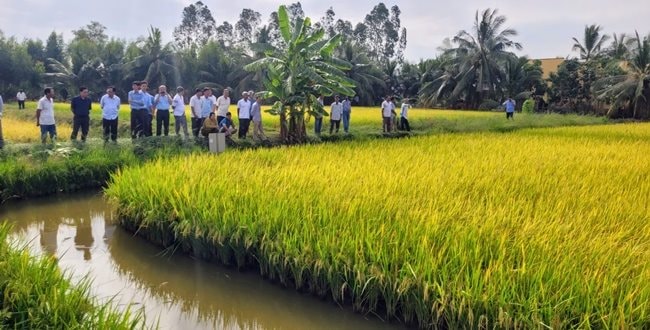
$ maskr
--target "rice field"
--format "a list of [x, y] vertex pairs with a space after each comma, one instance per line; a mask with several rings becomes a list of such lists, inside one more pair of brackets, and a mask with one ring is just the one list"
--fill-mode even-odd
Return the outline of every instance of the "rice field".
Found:
[[24, 248], [8, 241], [10, 227], [5, 223], [1, 223], [0, 231], [0, 328], [5, 329], [138, 329], [143, 327], [143, 321], [142, 314], [135, 313], [130, 308], [126, 308], [124, 312], [117, 312], [110, 303], [100, 304], [90, 297], [90, 281], [84, 280], [77, 286], [72, 285], [69, 277], [61, 273], [55, 259], [32, 257]]
[[[29, 120], [24, 120], [8, 117], [4, 117], [2, 120], [2, 126], [4, 139], [9, 143], [41, 143], [40, 128], [36, 126], [35, 119]], [[69, 141], [72, 130], [72, 127], [66, 123], [57, 123], [57, 141]], [[49, 137], [47, 141], [49, 142]]]
[[[522, 128], [601, 124], [607, 122], [607, 118], [586, 116], [550, 114], [516, 114], [515, 121], [506, 121], [503, 113], [495, 112], [444, 110], [412, 109], [409, 113], [410, 121], [414, 134], [421, 134], [455, 132], [496, 131], [508, 131]], [[34, 123], [36, 103], [27, 101], [26, 110], [18, 110], [16, 105], [8, 104], [3, 120], [4, 138], [10, 143], [27, 143], [40, 142], [40, 132]], [[350, 133], [356, 137], [373, 136], [381, 133], [381, 116], [379, 107], [353, 107], [351, 118], [351, 126]], [[64, 141], [70, 140], [72, 122], [72, 115], [68, 103], [55, 103], [55, 112], [59, 140]], [[119, 138], [130, 138], [130, 111], [128, 105], [122, 104], [119, 119]], [[97, 103], [93, 103], [93, 109], [91, 113], [91, 121], [90, 138], [102, 138], [101, 111]], [[268, 136], [273, 137], [279, 135], [279, 118], [263, 112], [263, 125]], [[326, 116], [323, 125], [323, 135], [327, 136], [329, 132], [329, 120]], [[308, 119], [307, 128], [308, 134], [313, 135], [313, 120]], [[232, 105], [230, 109], [237, 126], [236, 106]], [[190, 108], [186, 105], [186, 115], [188, 119], [188, 127], [192, 127], [189, 120]], [[173, 136], [174, 120], [172, 115], [170, 126], [170, 132]], [[155, 119], [153, 123], [155, 135]], [[339, 133], [343, 134], [342, 126]], [[268, 110], [269, 106], [262, 109]]]
[[202, 258], [260, 271], [261, 275], [296, 289], [331, 298], [356, 309], [424, 328], [650, 328], [650, 124], [531, 129], [505, 133], [443, 134], [399, 140], [380, 140], [226, 153], [220, 156], [202, 155], [165, 159], [116, 172], [106, 194], [118, 204], [121, 224], [158, 244], [175, 247]]

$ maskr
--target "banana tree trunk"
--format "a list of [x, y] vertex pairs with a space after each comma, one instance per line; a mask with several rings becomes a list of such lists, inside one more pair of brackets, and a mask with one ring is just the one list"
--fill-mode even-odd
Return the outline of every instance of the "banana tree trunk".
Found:
[[280, 116], [280, 139], [286, 143], [290, 142], [289, 141], [289, 127], [287, 117], [285, 113], [281, 113]]

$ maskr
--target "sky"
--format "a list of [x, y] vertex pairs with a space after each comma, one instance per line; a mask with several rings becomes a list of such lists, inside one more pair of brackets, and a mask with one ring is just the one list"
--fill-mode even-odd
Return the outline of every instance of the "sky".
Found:
[[[650, 0], [548, 0], [544, 1], [516, 0], [461, 0], [457, 1], [425, 0], [383, 1], [389, 7], [396, 5], [400, 6], [402, 26], [407, 28], [408, 41], [405, 56], [410, 61], [434, 57], [445, 38], [454, 36], [458, 31], [471, 29], [476, 11], [494, 7], [507, 17], [506, 25], [518, 31], [519, 35], [513, 39], [521, 43], [525, 49], [518, 54], [536, 58], [564, 57], [576, 55], [572, 51], [572, 37], [582, 38], [585, 25], [596, 24], [603, 26], [606, 34], [640, 31], [641, 36], [650, 33]], [[62, 33], [67, 41], [72, 37], [71, 31], [83, 26], [94, 20], [106, 26], [108, 35], [129, 40], [146, 35], [150, 25], [160, 28], [166, 41], [171, 41], [173, 29], [180, 24], [183, 8], [196, 1], [188, 0], [116, 0], [104, 1], [72, 0], [0, 0], [0, 28], [6, 36], [14, 36], [21, 40], [25, 38], [39, 38], [45, 40], [52, 30]], [[329, 7], [333, 7], [337, 18], [349, 20], [355, 24], [363, 19], [380, 0], [302, 0], [301, 4], [306, 15], [318, 21]], [[282, 3], [289, 4], [294, 1], [251, 0], [229, 3], [225, 1], [204, 0], [218, 24], [228, 20], [234, 25], [242, 8], [251, 8], [261, 13], [265, 23], [271, 13]]]

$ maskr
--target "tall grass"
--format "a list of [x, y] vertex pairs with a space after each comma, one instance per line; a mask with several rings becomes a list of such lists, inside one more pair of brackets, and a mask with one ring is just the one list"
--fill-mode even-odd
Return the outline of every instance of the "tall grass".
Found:
[[352, 304], [355, 308], [423, 327], [462, 328], [649, 328], [650, 323], [650, 124], [525, 130], [512, 133], [485, 133], [433, 136], [394, 141], [374, 141], [231, 153], [217, 157], [202, 155], [158, 161], [117, 172], [106, 193], [117, 202], [122, 225], [164, 246], [174, 246], [200, 257], [242, 267], [257, 267], [262, 275], [298, 289]]
[[119, 313], [109, 304], [100, 304], [89, 297], [91, 282], [85, 281], [74, 287], [69, 278], [61, 273], [54, 259], [32, 257], [17, 246], [8, 243], [9, 226], [5, 223], [0, 223], [0, 328], [27, 329], [134, 329], [144, 327], [141, 313], [135, 313], [128, 307], [124, 313]]

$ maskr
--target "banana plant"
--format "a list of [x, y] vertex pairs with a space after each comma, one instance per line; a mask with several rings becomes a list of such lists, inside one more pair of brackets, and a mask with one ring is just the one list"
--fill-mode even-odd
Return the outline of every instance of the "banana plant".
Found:
[[346, 72], [352, 68], [349, 63], [333, 56], [335, 49], [340, 46], [342, 39], [340, 34], [326, 40], [324, 28], [317, 28], [313, 26], [310, 18], [297, 18], [292, 25], [285, 6], [281, 6], [278, 11], [279, 30], [283, 41], [277, 48], [269, 44], [264, 45], [264, 57], [245, 66], [245, 70], [253, 72], [264, 71], [263, 84], [266, 90], [261, 93], [264, 98], [276, 100], [269, 113], [280, 116], [281, 129], [280, 134], [282, 139], [287, 143], [302, 143], [307, 140], [306, 127], [306, 120], [315, 116], [327, 116], [326, 112], [317, 100], [319, 95], [328, 96], [336, 94], [350, 96], [354, 95], [355, 82], [346, 76]]

